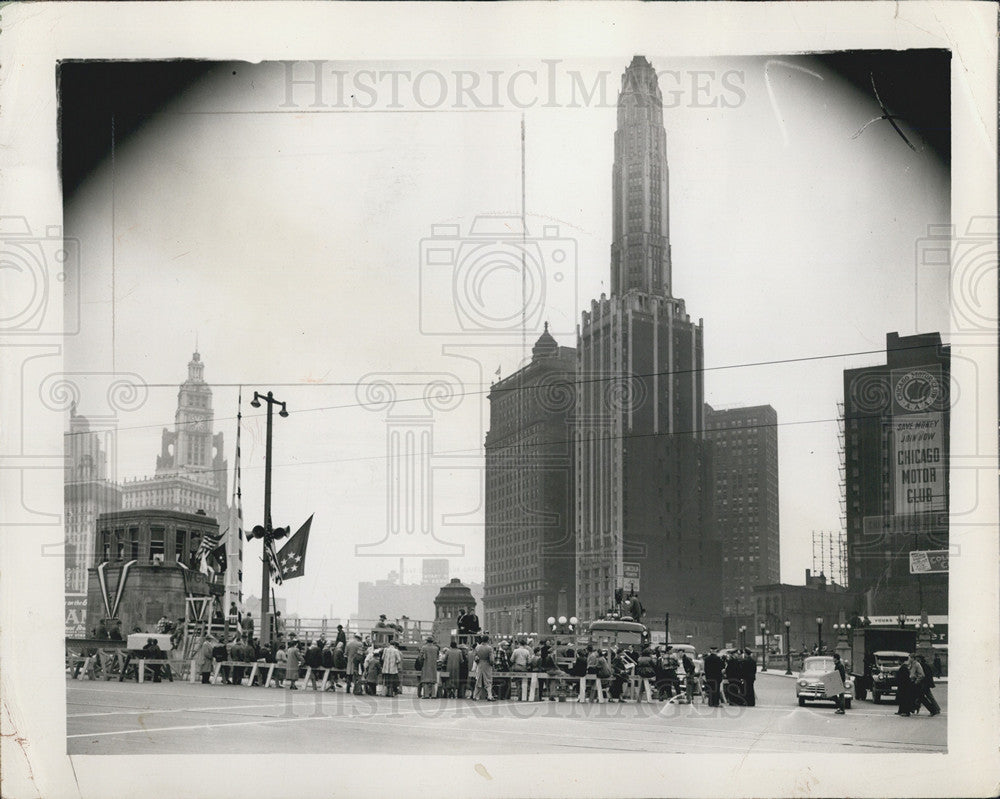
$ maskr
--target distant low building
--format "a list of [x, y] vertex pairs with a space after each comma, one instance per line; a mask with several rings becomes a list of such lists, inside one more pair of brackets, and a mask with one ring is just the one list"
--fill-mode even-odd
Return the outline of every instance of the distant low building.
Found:
[[823, 645], [831, 650], [837, 642], [833, 624], [849, 621], [861, 607], [858, 594], [827, 580], [824, 574], [814, 575], [806, 569], [806, 585], [793, 585], [778, 583], [753, 586], [753, 605], [745, 619], [747, 646], [759, 649], [754, 643], [760, 635], [760, 624], [768, 631], [769, 648], [784, 652], [787, 645], [785, 621], [789, 621], [788, 633], [793, 651], [812, 650], [819, 642], [820, 624], [817, 619], [822, 619]]
[[[358, 612], [350, 617], [354, 620], [364, 622], [377, 620], [381, 614], [385, 614], [390, 620], [400, 619], [404, 616], [416, 621], [430, 621], [435, 618], [435, 607], [434, 602], [442, 583], [434, 584], [424, 583], [416, 584], [400, 583], [397, 578], [371, 582], [362, 582], [358, 584]], [[483, 593], [483, 583], [467, 583], [477, 606], [481, 608]]]

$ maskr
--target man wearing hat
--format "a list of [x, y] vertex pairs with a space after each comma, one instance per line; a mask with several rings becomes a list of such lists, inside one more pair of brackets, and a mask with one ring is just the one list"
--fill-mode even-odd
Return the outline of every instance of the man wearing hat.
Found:
[[709, 653], [704, 658], [704, 670], [706, 687], [706, 691], [708, 695], [709, 705], [713, 707], [718, 707], [720, 703], [720, 688], [724, 674], [724, 665], [722, 660], [718, 653], [718, 646], [712, 646]]
[[402, 657], [394, 642], [390, 640], [383, 651], [382, 656], [382, 674], [386, 691], [386, 696], [392, 697], [401, 692], [400, 677], [400, 671], [402, 664]]
[[419, 677], [418, 698], [435, 698], [437, 683], [437, 662], [440, 650], [430, 635], [420, 650], [420, 656], [422, 663]]
[[201, 682], [204, 684], [209, 684], [213, 663], [213, 652], [216, 641], [214, 637], [210, 635], [206, 636], [198, 650], [195, 659], [195, 667], [197, 672], [201, 674]]
[[363, 660], [363, 648], [362, 639], [360, 634], [354, 634], [353, 639], [347, 643], [345, 650], [346, 666], [346, 691], [350, 693], [354, 681], [358, 679], [359, 670]]
[[347, 637], [342, 625], [338, 624], [337, 627], [337, 633], [336, 638], [333, 645], [335, 648], [338, 643], [342, 643], [346, 649], [347, 641]]
[[493, 647], [489, 644], [489, 635], [482, 635], [480, 644], [475, 649], [475, 660], [478, 667], [473, 699], [483, 698], [488, 701], [495, 701], [492, 692], [493, 688], [494, 652]]

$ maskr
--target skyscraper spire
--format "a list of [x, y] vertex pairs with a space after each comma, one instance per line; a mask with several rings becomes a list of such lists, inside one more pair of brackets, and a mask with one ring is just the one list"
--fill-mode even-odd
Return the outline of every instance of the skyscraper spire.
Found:
[[663, 121], [662, 96], [654, 69], [644, 56], [636, 55], [624, 74], [618, 101], [618, 125], [615, 135], [615, 155], [613, 171], [613, 239], [611, 251], [611, 291], [613, 296], [621, 296], [632, 290], [669, 297], [672, 291], [669, 234], [669, 206], [666, 137]]

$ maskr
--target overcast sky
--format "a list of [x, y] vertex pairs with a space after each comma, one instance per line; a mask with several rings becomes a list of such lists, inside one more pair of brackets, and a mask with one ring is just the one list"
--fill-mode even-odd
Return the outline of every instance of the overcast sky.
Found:
[[[150, 385], [147, 402], [119, 418], [117, 478], [152, 475], [162, 427], [172, 427], [177, 390], [197, 341], [232, 467], [238, 384], [244, 387], [243, 513], [248, 528], [262, 518], [264, 416], [246, 405], [254, 390], [273, 389], [292, 415], [275, 421], [273, 520], [295, 526], [315, 512], [305, 577], [277, 589], [300, 614], [345, 616], [356, 610], [357, 582], [382, 577], [407, 553], [406, 579], [419, 580], [419, 555], [451, 557], [451, 576], [482, 580], [482, 444], [488, 425], [487, 391], [498, 366], [505, 377], [516, 369], [548, 318], [559, 344], [573, 346], [579, 312], [608, 287], [616, 91], [631, 53], [618, 62], [322, 63], [320, 84], [289, 85], [285, 64], [224, 64], [152, 120], [83, 185], [66, 209], [67, 232], [81, 240], [82, 283], [69, 287], [69, 301], [82, 303], [82, 332], [67, 348], [67, 371], [134, 372]], [[706, 400], [716, 407], [770, 403], [778, 411], [782, 581], [800, 583], [811, 562], [813, 530], [840, 530], [836, 415], [844, 368], [879, 362], [879, 355], [821, 357], [884, 349], [886, 333], [945, 332], [948, 287], [943, 275], [917, 266], [917, 248], [929, 225], [948, 223], [948, 174], [920, 134], [899, 120], [915, 151], [883, 120], [857, 131], [882, 113], [871, 92], [856, 90], [816, 58], [675, 61], [648, 52], [665, 95], [674, 291], [705, 324]], [[387, 429], [427, 410], [421, 385], [438, 378], [454, 384], [458, 396], [433, 411], [433, 503], [403, 502], [430, 515], [435, 535], [387, 536]], [[505, 268], [462, 276], [456, 296], [454, 269], [434, 262], [443, 250], [509, 267], [511, 250], [501, 243], [473, 251], [468, 234], [475, 218], [521, 212], [521, 113], [526, 129], [526, 203], [529, 239], [543, 271], [543, 307], [530, 314], [530, 331], [497, 333], [488, 319], [515, 315], [521, 277]], [[390, 374], [405, 402], [387, 408], [364, 406], [371, 374]], [[245, 593], [260, 594], [259, 543], [246, 546]], [[100, 416], [103, 397], [84, 393], [78, 411]], [[299, 64], [293, 77], [312, 78], [313, 64]]]

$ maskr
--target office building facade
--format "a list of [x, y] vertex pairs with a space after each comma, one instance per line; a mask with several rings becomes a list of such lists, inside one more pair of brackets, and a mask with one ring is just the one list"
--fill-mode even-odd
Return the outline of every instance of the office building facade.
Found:
[[482, 626], [500, 635], [543, 631], [547, 617], [575, 614], [575, 556], [573, 536], [573, 453], [570, 415], [575, 405], [576, 350], [559, 346], [546, 327], [532, 349], [532, 359], [526, 366], [490, 387], [490, 425], [485, 444], [485, 570]]
[[636, 56], [625, 72], [618, 100], [618, 125], [614, 140], [611, 296], [600, 296], [582, 316], [578, 339], [577, 368], [578, 397], [574, 413], [576, 517], [576, 611], [581, 620], [600, 618], [610, 606], [616, 587], [638, 591], [651, 627], [665, 627], [665, 614], [671, 614], [670, 634], [707, 642], [721, 637], [721, 550], [713, 519], [711, 452], [705, 437], [703, 373], [704, 347], [702, 322], [692, 320], [682, 299], [673, 296], [669, 217], [668, 170], [662, 99], [655, 70], [643, 56]]
[[948, 589], [947, 556], [948, 545], [949, 482], [948, 478], [950, 351], [937, 332], [903, 337], [891, 332], [887, 336], [885, 364], [844, 371], [844, 432], [848, 575], [849, 588], [863, 597], [866, 615], [947, 614]]
[[714, 481], [714, 514], [722, 545], [722, 594], [725, 640], [734, 642], [739, 627], [754, 623], [755, 613], [752, 594], [755, 586], [780, 583], [780, 571], [777, 413], [770, 405], [717, 410], [706, 405], [706, 436], [713, 446]]

